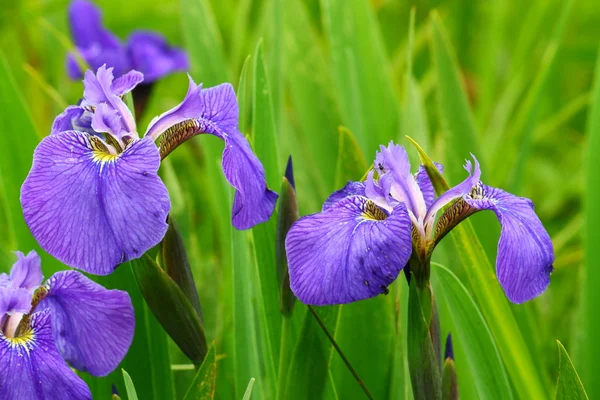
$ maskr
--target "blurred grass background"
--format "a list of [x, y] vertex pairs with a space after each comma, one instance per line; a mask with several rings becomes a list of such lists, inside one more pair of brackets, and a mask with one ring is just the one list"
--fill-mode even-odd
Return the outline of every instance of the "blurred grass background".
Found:
[[[483, 182], [531, 198], [555, 245], [556, 260], [550, 288], [534, 302], [510, 307], [532, 360], [543, 395], [552, 398], [558, 370], [557, 338], [565, 345], [591, 397], [600, 396], [600, 382], [594, 382], [594, 361], [600, 358], [600, 344], [595, 344], [598, 322], [593, 320], [600, 282], [594, 278], [596, 207], [592, 202], [584, 213], [583, 199], [596, 199], [595, 150], [586, 148], [587, 136], [595, 133], [588, 123], [594, 70], [600, 36], [600, 7], [596, 1], [496, 1], [304, 0], [165, 0], [161, 2], [98, 0], [106, 26], [124, 40], [134, 29], [154, 29], [190, 53], [192, 78], [208, 87], [226, 81], [235, 85], [241, 108], [241, 129], [249, 137], [266, 168], [269, 185], [278, 192], [287, 155], [293, 155], [300, 215], [317, 212], [328, 194], [349, 179], [359, 179], [379, 145], [392, 140], [408, 145], [403, 135], [414, 137], [434, 160], [445, 163], [448, 179], [455, 185], [465, 176], [459, 167], [472, 151], [483, 164]], [[358, 387], [300, 303], [289, 321], [278, 315], [273, 248], [274, 220], [248, 233], [230, 229], [231, 192], [221, 175], [219, 162], [222, 145], [217, 139], [202, 135], [179, 148], [160, 169], [171, 195], [172, 211], [184, 235], [204, 313], [207, 337], [217, 343], [216, 398], [241, 398], [251, 377], [256, 378], [253, 398], [359, 398]], [[33, 147], [49, 132], [54, 117], [80, 98], [83, 86], [66, 78], [65, 55], [70, 47], [66, 0], [21, 0], [0, 6], [1, 92], [0, 223], [7, 227], [0, 236], [0, 271], [8, 270], [13, 261], [12, 250], [28, 251], [35, 245], [21, 219], [17, 191], [30, 166]], [[376, 398], [397, 399], [411, 397], [403, 354], [407, 291], [402, 276], [389, 295], [351, 305], [318, 309]], [[145, 315], [141, 329], [159, 331], [133, 354], [127, 367], [142, 398], [159, 398], [160, 389], [151, 389], [143, 368], [151, 368], [168, 389], [160, 396], [184, 398], [195, 371], [167, 366], [189, 363], [167, 338], [147, 310], [135, 310]], [[165, 78], [157, 84], [138, 130], [143, 131], [151, 118], [181, 101], [187, 88], [185, 73]], [[483, 310], [464, 261], [448, 239], [434, 257], [454, 272]], [[465, 362], [466, 343], [457, 342], [457, 366], [462, 397], [477, 398], [476, 367]], [[499, 226], [493, 215], [474, 216], [476, 230], [493, 266]], [[103, 379], [88, 378], [97, 398], [107, 398], [112, 380], [122, 388], [119, 374]], [[442, 333], [458, 329], [442, 303]], [[45, 255], [45, 276], [65, 267]], [[115, 286], [130, 278], [124, 265], [112, 279]], [[527, 392], [510, 377], [514, 396], [523, 399]], [[410, 8], [415, 7], [415, 34], [409, 38]], [[500, 339], [495, 340], [510, 376], [511, 365], [506, 361]], [[282, 366], [291, 368], [286, 379], [277, 376]], [[367, 162], [348, 161], [348, 153]], [[344, 126], [352, 133], [339, 133], [338, 126]], [[590, 165], [585, 183], [583, 164]], [[589, 220], [587, 242], [582, 233]], [[590, 272], [583, 267], [586, 253]]]

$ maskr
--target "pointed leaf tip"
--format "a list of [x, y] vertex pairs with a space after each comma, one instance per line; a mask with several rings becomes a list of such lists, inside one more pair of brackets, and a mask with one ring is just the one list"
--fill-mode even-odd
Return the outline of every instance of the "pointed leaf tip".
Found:
[[454, 355], [453, 348], [451, 332], [450, 334], [449, 332], [446, 341], [445, 351], [445, 355], [444, 359], [446, 359], [450, 358], [450, 359], [454, 360]]
[[295, 184], [293, 169], [292, 157], [291, 154], [288, 158], [287, 166], [286, 167], [285, 176], [294, 190], [296, 189]]

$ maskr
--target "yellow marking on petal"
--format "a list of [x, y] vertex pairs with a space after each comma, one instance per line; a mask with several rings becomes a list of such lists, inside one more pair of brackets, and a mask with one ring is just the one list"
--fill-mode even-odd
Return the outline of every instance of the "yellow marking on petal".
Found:
[[28, 329], [25, 333], [17, 337], [12, 338], [8, 337], [4, 338], [9, 342], [10, 345], [14, 347], [18, 346], [25, 347], [31, 347], [35, 339], [35, 334], [33, 330], [32, 329]]
[[111, 153], [105, 143], [100, 139], [94, 136], [92, 136], [89, 138], [92, 151], [92, 159], [97, 162], [105, 163], [106, 162], [110, 162], [116, 160], [119, 156]]
[[93, 153], [93, 160], [97, 162], [108, 162], [116, 160], [119, 156], [101, 151], [99, 150], [94, 150]]
[[369, 201], [365, 202], [363, 206], [363, 212], [361, 213], [361, 217], [368, 220], [378, 221], [385, 220], [387, 216], [375, 203], [369, 200]]

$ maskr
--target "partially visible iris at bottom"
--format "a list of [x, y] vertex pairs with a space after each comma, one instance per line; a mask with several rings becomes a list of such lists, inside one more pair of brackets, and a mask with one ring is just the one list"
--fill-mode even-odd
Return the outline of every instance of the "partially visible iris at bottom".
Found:
[[135, 321], [133, 309], [129, 295], [125, 292], [117, 290], [108, 290], [76, 271], [61, 271], [51, 276], [43, 286], [40, 257], [33, 251], [26, 256], [18, 252], [18, 260], [13, 266], [9, 275], [0, 273], [0, 366], [0, 400], [19, 399], [61, 399], [70, 400], [91, 399], [91, 393], [84, 381], [73, 372], [69, 366], [96, 376], [104, 376], [114, 370], [126, 354], [133, 339]]

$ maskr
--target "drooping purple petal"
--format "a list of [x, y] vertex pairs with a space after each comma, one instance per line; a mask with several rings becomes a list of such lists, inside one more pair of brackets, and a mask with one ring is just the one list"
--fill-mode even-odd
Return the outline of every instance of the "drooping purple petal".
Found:
[[135, 324], [134, 312], [129, 295], [125, 291], [115, 290], [108, 290], [76, 271], [62, 271], [53, 275], [45, 284], [49, 289], [48, 294], [40, 304], [39, 309], [49, 308], [52, 319], [52, 328], [54, 340], [59, 351], [65, 360], [73, 367], [82, 371], [86, 371], [95, 376], [105, 376], [116, 368], [127, 352], [132, 342]]
[[390, 188], [392, 197], [396, 200], [406, 203], [407, 208], [414, 216], [417, 219], [424, 218], [426, 211], [425, 202], [418, 186], [410, 170], [411, 167], [407, 152], [402, 145], [396, 145], [391, 140], [387, 147], [381, 145], [375, 160], [375, 168], [379, 170], [381, 179], [386, 175], [390, 174], [393, 178]]
[[[97, 107], [102, 103], [106, 103], [119, 113], [124, 131], [133, 133], [137, 131], [135, 121], [131, 112], [127, 106], [119, 96], [113, 89], [113, 69], [103, 65], [98, 69], [96, 74], [88, 70], [85, 74], [84, 83], [84, 98], [92, 106]], [[123, 90], [124, 84], [119, 84], [117, 89]]]
[[[418, 171], [415, 176], [415, 179], [423, 195], [427, 209], [429, 209], [433, 203], [435, 199], [436, 195], [435, 190], [431, 181], [423, 165], [420, 165]], [[443, 165], [439, 163], [434, 163], [435, 166], [440, 173], [443, 173]]]
[[41, 267], [41, 260], [39, 255], [33, 250], [26, 255], [19, 251], [15, 252], [18, 258], [17, 262], [12, 267], [10, 274], [11, 287], [22, 288], [32, 293], [35, 289], [41, 285], [43, 278]]
[[169, 45], [164, 37], [154, 32], [142, 31], [138, 31], [130, 34], [127, 44], [127, 52], [133, 69], [140, 71], [144, 74], [144, 78], [147, 83], [154, 81], [164, 76], [177, 71], [185, 71], [189, 69], [189, 65], [186, 53], [182, 50]]
[[322, 211], [326, 211], [338, 202], [350, 196], [356, 195], [365, 196], [365, 190], [366, 186], [364, 182], [349, 181], [343, 188], [332, 193], [325, 201], [322, 207]]
[[40, 400], [58, 399], [65, 400], [83, 400], [92, 399], [90, 391], [86, 384], [71, 370], [59, 354], [53, 341], [51, 329], [50, 314], [46, 311], [33, 314], [31, 321], [31, 330], [24, 336], [14, 339], [7, 338], [0, 333], [0, 384], [0, 400], [13, 400], [17, 399]]
[[[117, 37], [103, 27], [100, 11], [90, 2], [83, 0], [74, 0], [69, 7], [69, 21], [72, 37], [77, 49], [90, 68], [94, 70], [98, 69], [101, 65], [106, 64], [114, 69], [115, 76], [120, 76], [131, 69], [129, 63], [125, 49]], [[67, 60], [67, 69], [69, 76], [73, 79], [78, 79], [83, 76], [83, 72], [75, 60], [73, 55], [69, 54]]]
[[292, 291], [303, 303], [317, 305], [342, 304], [373, 297], [386, 291], [387, 286], [393, 282], [410, 257], [412, 251], [411, 234], [411, 221], [404, 203], [398, 203], [389, 217], [370, 200], [361, 196], [351, 196], [340, 201], [326, 211], [301, 218], [291, 228], [286, 239], [286, 247]]
[[463, 198], [471, 207], [481, 210], [491, 210], [495, 212], [501, 225], [501, 232], [496, 263], [496, 272], [500, 283], [509, 299], [514, 303], [522, 303], [534, 298], [543, 292], [550, 283], [550, 275], [553, 269], [554, 255], [553, 246], [550, 238], [534, 210], [532, 202], [528, 199], [515, 196], [500, 189], [489, 187], [480, 183], [473, 195], [468, 195]]
[[[236, 189], [232, 214], [232, 225], [238, 229], [248, 229], [269, 219], [274, 209], [278, 195], [267, 188], [263, 166], [253, 152], [247, 140], [238, 130], [238, 108], [235, 92], [230, 84], [224, 84], [204, 90], [190, 79], [190, 85], [185, 98], [181, 104], [153, 120], [150, 125], [146, 135], [159, 143], [161, 155], [165, 156], [179, 144], [197, 134], [206, 133], [214, 135], [224, 140], [225, 146], [222, 157], [222, 166], [226, 179]], [[169, 137], [163, 136], [166, 130]]]
[[441, 209], [452, 201], [471, 192], [472, 189], [476, 186], [479, 181], [481, 176], [481, 172], [479, 163], [475, 156], [471, 154], [474, 161], [474, 168], [470, 161], [466, 160], [465, 168], [470, 175], [461, 183], [451, 188], [436, 199], [428, 209], [425, 219], [426, 222], [435, 217], [435, 214]]
[[118, 264], [140, 256], [162, 239], [167, 229], [166, 219], [170, 206], [167, 189], [156, 173], [161, 160], [158, 151], [151, 139], [137, 140], [131, 144], [118, 156], [109, 155], [98, 148], [98, 139], [79, 132], [69, 131], [61, 134], [46, 137], [35, 150], [33, 166], [21, 189], [21, 202], [26, 222], [34, 236], [45, 250], [64, 263], [91, 273], [102, 275], [111, 273]]

